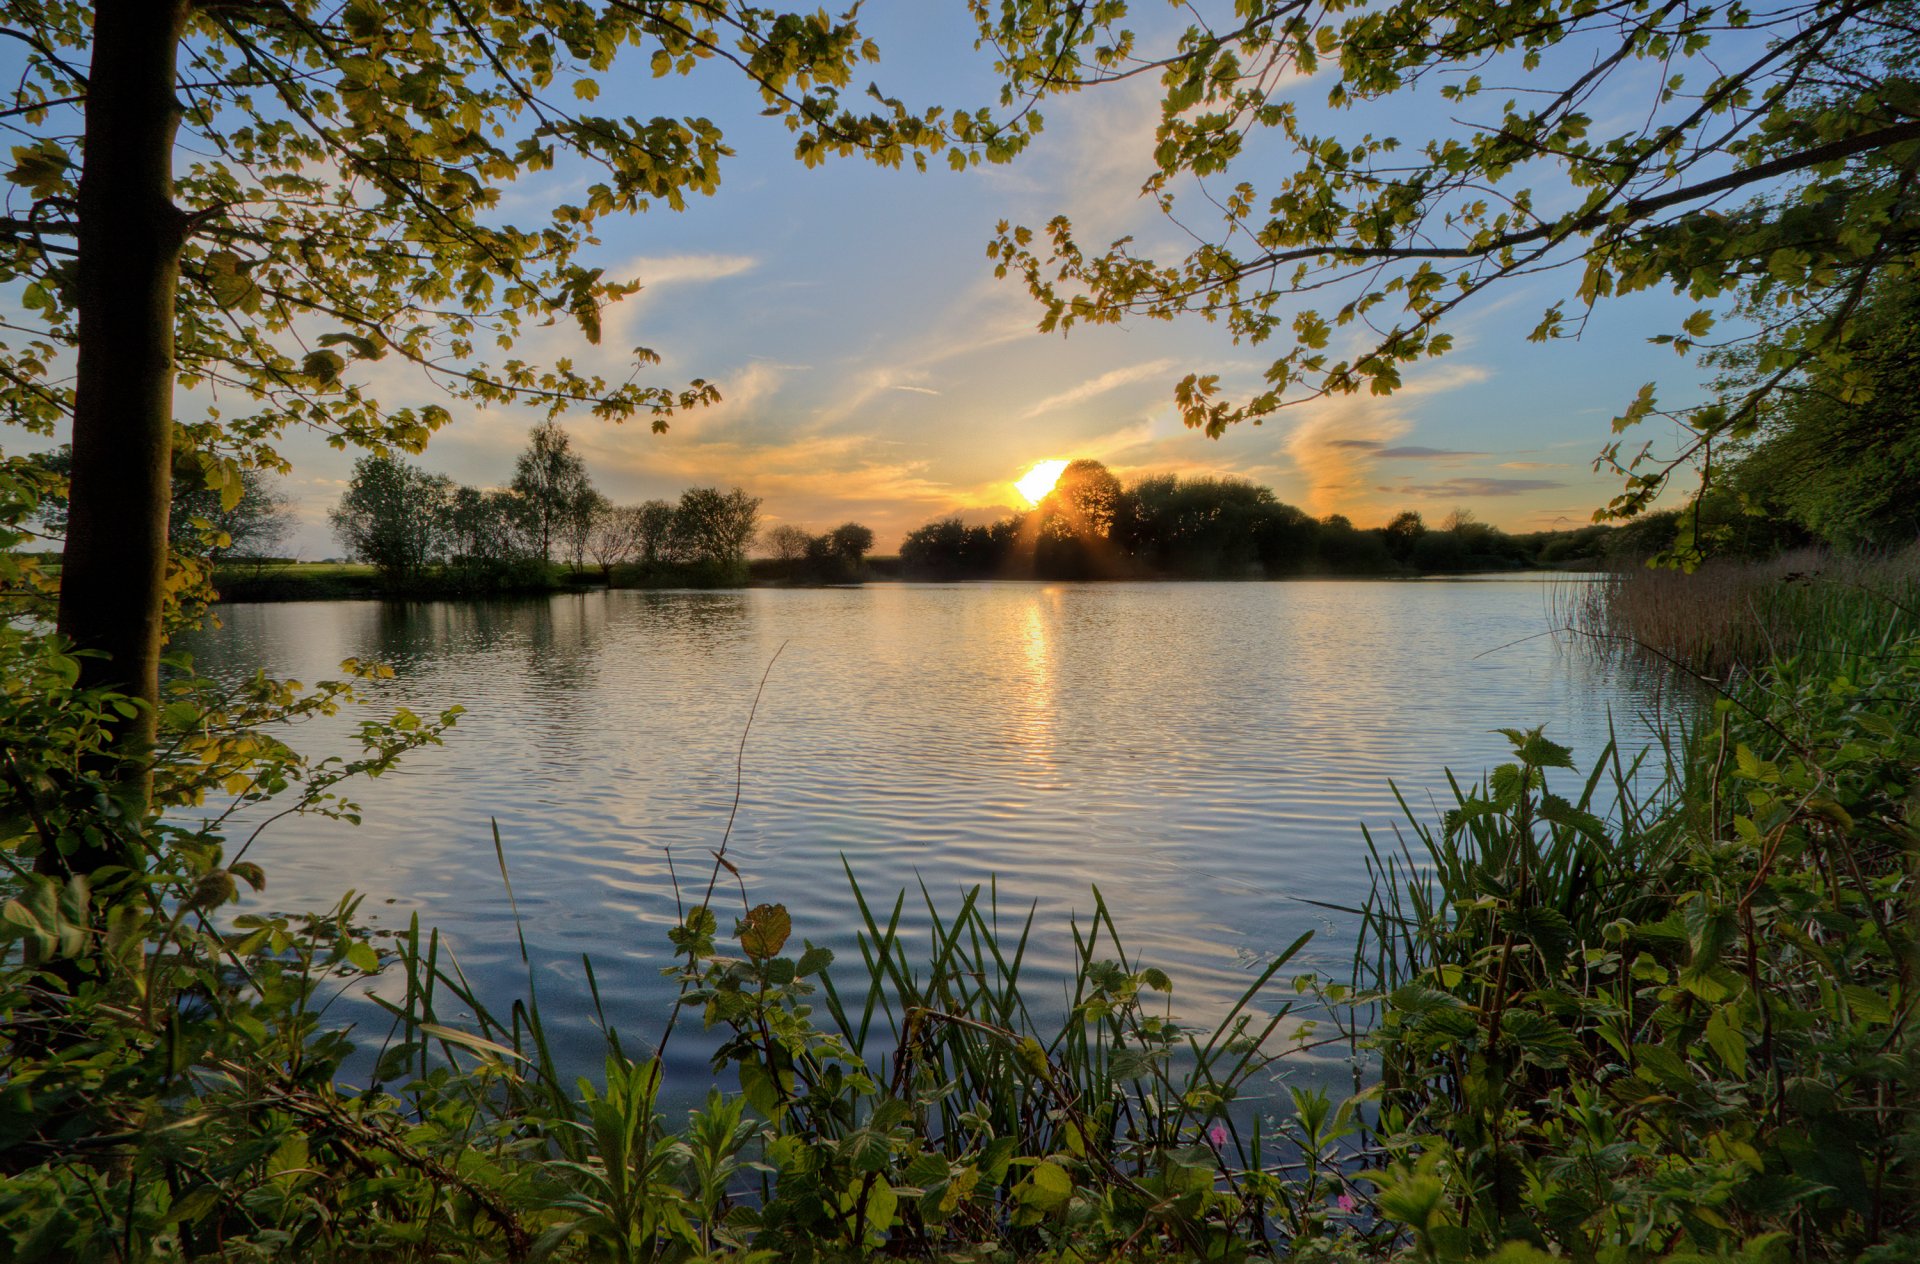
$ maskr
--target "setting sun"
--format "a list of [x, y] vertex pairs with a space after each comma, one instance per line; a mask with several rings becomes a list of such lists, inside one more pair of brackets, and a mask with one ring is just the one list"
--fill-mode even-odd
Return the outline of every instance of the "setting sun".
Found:
[[1013, 484], [1030, 504], [1038, 505], [1053, 488], [1069, 462], [1061, 459], [1039, 461], [1022, 477]]

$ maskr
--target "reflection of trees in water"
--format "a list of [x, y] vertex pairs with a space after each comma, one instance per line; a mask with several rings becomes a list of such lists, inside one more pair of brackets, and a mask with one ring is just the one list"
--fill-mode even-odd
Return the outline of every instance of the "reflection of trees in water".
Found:
[[636, 617], [622, 620], [623, 626], [631, 625], [634, 635], [663, 638], [678, 646], [688, 645], [702, 652], [720, 649], [749, 635], [752, 625], [748, 594], [738, 591], [689, 591], [621, 590], [616, 596], [629, 602]]
[[526, 672], [537, 692], [578, 690], [594, 683], [593, 666], [604, 636], [607, 613], [602, 594], [564, 594], [526, 599], [511, 599], [381, 603], [375, 623], [372, 656], [399, 669], [430, 670], [450, 657], [510, 653], [524, 659]]

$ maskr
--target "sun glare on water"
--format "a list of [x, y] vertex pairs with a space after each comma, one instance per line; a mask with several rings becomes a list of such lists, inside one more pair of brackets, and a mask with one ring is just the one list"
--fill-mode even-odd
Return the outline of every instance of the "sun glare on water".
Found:
[[1013, 485], [1031, 505], [1038, 505], [1053, 488], [1069, 462], [1065, 460], [1046, 460], [1038, 463]]

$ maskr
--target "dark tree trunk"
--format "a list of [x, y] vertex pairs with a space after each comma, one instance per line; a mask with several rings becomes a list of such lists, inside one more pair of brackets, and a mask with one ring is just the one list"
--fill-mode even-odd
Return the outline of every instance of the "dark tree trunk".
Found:
[[[81, 649], [100, 655], [83, 659], [82, 685], [110, 687], [144, 703], [139, 716], [120, 725], [109, 773], [136, 813], [148, 806], [168, 558], [175, 296], [186, 218], [172, 203], [171, 158], [180, 111], [175, 94], [176, 58], [187, 11], [187, 0], [101, 0], [94, 7], [82, 172], [78, 188], [76, 297], [78, 334], [69, 519], [62, 569], [58, 629]], [[57, 871], [84, 872], [128, 859], [106, 845], [41, 864]]]

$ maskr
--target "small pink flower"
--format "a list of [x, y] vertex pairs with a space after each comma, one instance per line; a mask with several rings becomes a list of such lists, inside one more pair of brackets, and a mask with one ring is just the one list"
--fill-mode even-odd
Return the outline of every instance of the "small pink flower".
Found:
[[1210, 1144], [1216, 1148], [1224, 1146], [1228, 1140], [1228, 1133], [1223, 1126], [1216, 1124], [1209, 1129], [1207, 1135]]
[[1356, 1203], [1353, 1197], [1346, 1193], [1341, 1193], [1335, 1200], [1337, 1208], [1344, 1213], [1352, 1213], [1356, 1207]]

